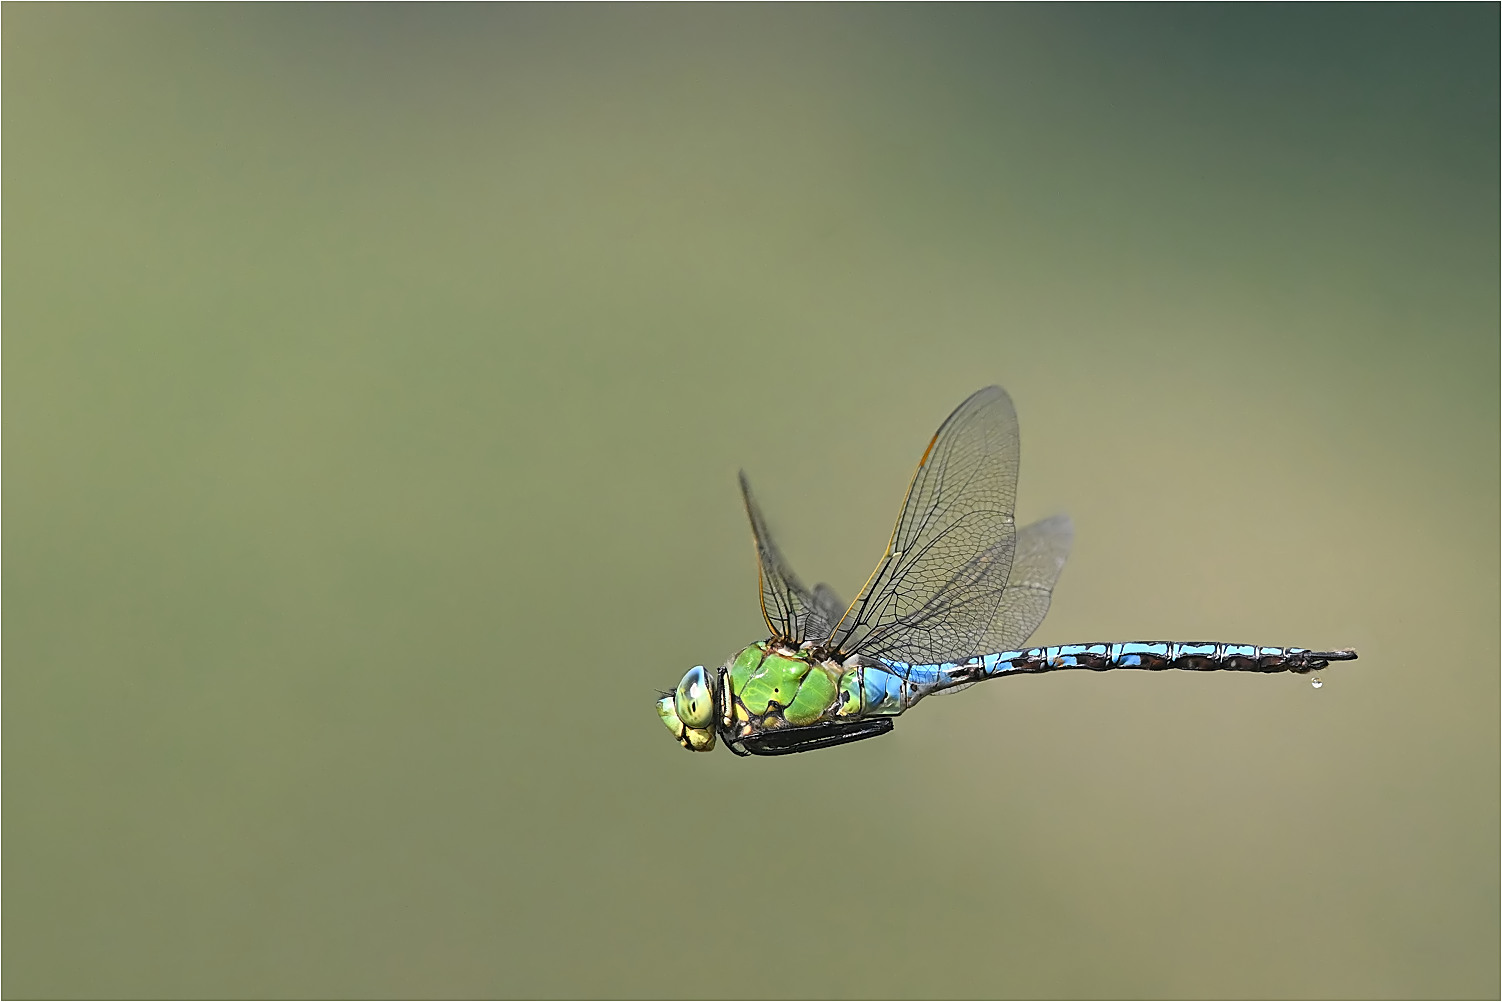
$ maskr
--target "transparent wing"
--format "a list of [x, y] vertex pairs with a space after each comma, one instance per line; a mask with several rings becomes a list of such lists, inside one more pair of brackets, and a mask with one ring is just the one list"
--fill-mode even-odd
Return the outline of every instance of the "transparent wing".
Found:
[[841, 618], [847, 606], [841, 601], [828, 584], [822, 582], [815, 587], [813, 594], [813, 607], [810, 613], [806, 628], [809, 639], [822, 640], [828, 638]]
[[805, 589], [785, 562], [772, 537], [750, 487], [748, 479], [742, 470], [739, 480], [747, 512], [752, 528], [759, 561], [759, 579], [762, 611], [772, 637], [798, 644], [809, 638], [821, 640], [828, 636], [843, 609], [829, 613], [829, 602], [836, 599], [827, 585], [820, 585], [812, 595]]
[[[1072, 541], [1073, 527], [1069, 517], [1061, 514], [1018, 529], [1011, 571], [996, 614], [981, 646], [984, 653], [1021, 649], [1044, 618], [1050, 605], [1051, 593], [1068, 555]], [[939, 690], [938, 695], [951, 695], [962, 691], [977, 683], [972, 682]]]
[[1020, 649], [1041, 623], [1049, 608], [1052, 592], [1069, 553], [1073, 536], [1072, 522], [1067, 515], [1060, 514], [1028, 525], [1018, 530], [1011, 570], [996, 613], [982, 643], [983, 653]]
[[960, 661], [980, 652], [1000, 604], [1011, 568], [1016, 540], [1014, 512], [1019, 453], [1017, 422], [1012, 402], [1004, 390], [992, 385], [972, 395], [951, 414], [935, 434], [916, 469], [886, 552], [832, 634], [830, 645], [849, 655], [858, 653], [911, 663]]

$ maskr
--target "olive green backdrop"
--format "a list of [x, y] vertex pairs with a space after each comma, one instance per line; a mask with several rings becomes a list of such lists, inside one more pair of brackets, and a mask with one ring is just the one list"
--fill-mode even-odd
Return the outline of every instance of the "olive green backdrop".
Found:
[[[4, 10], [4, 993], [14, 996], [1497, 996], [1498, 990], [1498, 9], [962, 7], [9, 7]], [[1020, 517], [1070, 511], [1078, 540], [1038, 642], [1192, 638], [1361, 649], [1317, 691], [1301, 676], [1070, 673], [1002, 681], [924, 705], [884, 740], [776, 761], [684, 753], [655, 718], [654, 691], [764, 635], [735, 470], [747, 468], [796, 568], [850, 596], [883, 546], [911, 467], [938, 422], [970, 391], [994, 381], [1012, 391], [1024, 429]]]

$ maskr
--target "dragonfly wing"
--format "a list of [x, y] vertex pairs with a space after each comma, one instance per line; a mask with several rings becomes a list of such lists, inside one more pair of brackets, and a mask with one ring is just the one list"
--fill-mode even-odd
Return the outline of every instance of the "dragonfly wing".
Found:
[[808, 618], [807, 631], [809, 639], [820, 640], [828, 638], [847, 607], [838, 597], [827, 583], [816, 584], [812, 597], [813, 607]]
[[831, 644], [848, 655], [857, 653], [911, 663], [959, 661], [979, 653], [1000, 605], [1011, 568], [1016, 540], [1014, 512], [1019, 450], [1016, 414], [1007, 392], [992, 385], [972, 395], [949, 416], [932, 439], [916, 469], [886, 552], [832, 635]]
[[760, 509], [752, 493], [747, 476], [741, 471], [739, 480], [748, 516], [752, 527], [758, 557], [761, 607], [772, 637], [800, 644], [806, 638], [812, 626], [814, 639], [824, 639], [840, 615], [836, 612], [832, 620], [820, 607], [820, 590], [826, 597], [833, 597], [827, 586], [821, 585], [813, 595], [805, 589], [785, 562], [770, 533]]
[[996, 613], [982, 645], [984, 653], [1020, 649], [1041, 623], [1049, 608], [1052, 592], [1069, 553], [1073, 536], [1072, 522], [1067, 515], [1060, 514], [1028, 525], [1018, 531], [1011, 570]]

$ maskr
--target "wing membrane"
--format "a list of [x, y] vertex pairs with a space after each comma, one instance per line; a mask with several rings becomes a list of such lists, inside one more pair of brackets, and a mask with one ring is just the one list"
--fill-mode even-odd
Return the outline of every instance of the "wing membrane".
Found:
[[[1021, 649], [1046, 615], [1050, 604], [1051, 592], [1066, 559], [1072, 542], [1073, 528], [1069, 516], [1060, 514], [1018, 529], [1011, 571], [994, 618], [980, 648], [985, 653]], [[950, 695], [961, 692], [977, 683], [972, 682], [939, 690], [939, 695]]]
[[829, 645], [849, 654], [862, 654], [913, 663], [960, 661], [981, 652], [1001, 603], [1013, 562], [1016, 540], [1014, 512], [1019, 450], [1016, 414], [1009, 396], [994, 385], [974, 393], [949, 416], [932, 439], [915, 472], [889, 544], [862, 591], [834, 629]]
[[787, 565], [770, 533], [760, 509], [752, 493], [748, 478], [742, 470], [739, 481], [757, 548], [762, 611], [772, 637], [798, 644], [807, 639], [823, 640], [828, 636], [843, 611], [829, 586], [821, 584], [810, 595]]
[[841, 601], [828, 584], [822, 582], [815, 587], [813, 594], [814, 608], [810, 615], [807, 630], [810, 639], [821, 640], [828, 638], [842, 617], [847, 605]]
[[982, 643], [983, 653], [1020, 649], [1041, 623], [1049, 608], [1052, 592], [1069, 553], [1073, 536], [1073, 526], [1068, 516], [1062, 514], [1027, 525], [1018, 531], [1011, 571], [1002, 594], [996, 614]]

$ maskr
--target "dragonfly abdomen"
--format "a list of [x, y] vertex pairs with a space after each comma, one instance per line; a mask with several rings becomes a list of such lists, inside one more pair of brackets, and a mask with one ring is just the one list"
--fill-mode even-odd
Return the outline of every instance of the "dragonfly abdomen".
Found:
[[[1332, 660], [1355, 659], [1354, 651], [1316, 651], [1293, 647], [1288, 648], [1209, 642], [1128, 642], [1124, 643], [1066, 645], [997, 654], [990, 674], [1001, 674], [1011, 671], [1037, 672], [1073, 668], [1100, 670], [1127, 669], [1165, 670], [1170, 669], [1213, 671], [1226, 670], [1272, 673], [1279, 672], [1307, 673], [1324, 667]], [[991, 660], [989, 655], [981, 663]]]
[[1063, 645], [997, 652], [958, 663], [915, 665], [887, 662], [889, 669], [903, 678], [923, 694], [1004, 675], [1037, 673], [1075, 669], [1102, 671], [1121, 669], [1218, 671], [1223, 670], [1274, 673], [1282, 672], [1307, 673], [1326, 667], [1330, 661], [1356, 659], [1355, 651], [1316, 651], [1294, 647], [1272, 647], [1211, 642], [1130, 642]]

